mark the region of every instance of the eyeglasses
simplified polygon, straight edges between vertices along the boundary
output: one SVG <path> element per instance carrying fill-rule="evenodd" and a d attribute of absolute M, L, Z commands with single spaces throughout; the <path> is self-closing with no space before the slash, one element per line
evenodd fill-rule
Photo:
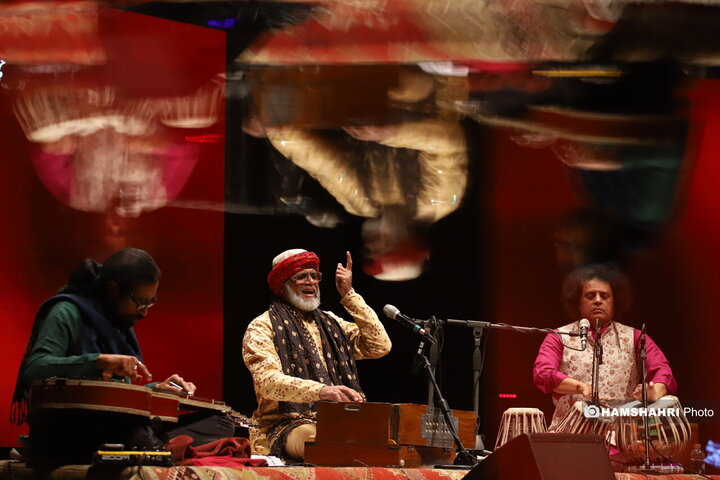
<path fill-rule="evenodd" d="M 306 272 L 298 273 L 290 277 L 290 281 L 291 280 L 296 283 L 300 283 L 304 282 L 308 278 L 315 282 L 320 282 L 322 278 L 322 273 L 314 271 L 312 272 Z"/>
<path fill-rule="evenodd" d="M 147 303 L 143 302 L 136 297 L 133 293 L 129 291 L 128 295 L 135 303 L 137 307 L 138 312 L 146 311 L 153 306 L 158 303 L 159 299 L 156 297 L 151 298 Z"/>

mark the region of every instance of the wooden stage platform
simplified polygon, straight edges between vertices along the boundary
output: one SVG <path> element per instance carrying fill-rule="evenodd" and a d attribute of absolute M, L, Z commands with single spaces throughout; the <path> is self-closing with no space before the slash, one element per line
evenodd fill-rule
<path fill-rule="evenodd" d="M 468 471 L 461 470 L 413 468 L 341 467 L 237 467 L 193 466 L 159 467 L 130 467 L 120 470 L 111 471 L 94 469 L 86 465 L 72 465 L 45 471 L 35 470 L 15 461 L 0 461 L 0 480 L 132 480 L 461 480 Z M 703 477 L 696 475 L 666 475 L 648 476 L 639 474 L 616 473 L 616 480 L 697 480 L 710 478 L 720 480 L 720 476 Z"/>

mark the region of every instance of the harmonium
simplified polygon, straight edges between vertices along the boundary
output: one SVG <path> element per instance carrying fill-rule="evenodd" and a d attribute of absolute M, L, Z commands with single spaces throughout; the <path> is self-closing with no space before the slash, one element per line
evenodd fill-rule
<path fill-rule="evenodd" d="M 305 463 L 323 466 L 386 466 L 415 467 L 440 464 L 451 464 L 454 459 L 456 446 L 440 409 L 418 404 L 364 403 L 342 403 L 318 402 L 317 421 L 317 434 L 314 442 L 305 443 Z M 477 423 L 477 415 L 472 411 L 451 410 L 451 419 L 464 446 L 474 446 Z"/>

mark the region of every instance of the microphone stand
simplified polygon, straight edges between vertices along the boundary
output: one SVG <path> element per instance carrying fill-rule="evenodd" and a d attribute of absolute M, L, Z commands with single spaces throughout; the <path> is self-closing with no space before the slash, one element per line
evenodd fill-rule
<path fill-rule="evenodd" d="M 511 330 L 523 333 L 542 333 L 546 334 L 551 333 L 569 336 L 581 336 L 580 332 L 566 332 L 545 328 L 518 326 L 507 324 L 497 324 L 483 321 L 452 319 L 440 320 L 447 325 L 452 325 L 468 327 L 473 329 L 474 344 L 473 359 L 473 379 L 474 383 L 473 392 L 473 410 L 478 421 L 476 436 L 476 450 L 484 450 L 480 434 L 479 400 L 480 398 L 480 378 L 483 365 L 483 359 L 481 349 L 481 342 L 484 330 L 488 329 Z"/>
<path fill-rule="evenodd" d="M 650 460 L 650 446 L 649 425 L 647 412 L 648 410 L 647 385 L 647 379 L 646 360 L 647 356 L 646 352 L 645 343 L 646 333 L 645 324 L 643 324 L 640 339 L 640 352 L 641 372 L 642 400 L 643 410 L 646 414 L 643 417 L 644 443 L 645 449 L 645 460 L 643 465 L 640 470 L 640 473 L 649 474 L 657 474 L 659 472 L 652 468 Z"/>
<path fill-rule="evenodd" d="M 600 372 L 600 366 L 603 362 L 603 350 L 601 342 L 601 337 L 599 319 L 595 318 L 595 332 L 596 336 L 593 348 L 593 368 L 591 385 L 592 391 L 592 403 L 596 406 L 600 406 L 599 392 Z M 597 431 L 599 420 L 599 418 L 595 418 L 594 423 L 595 431 Z"/>
<path fill-rule="evenodd" d="M 443 327 L 434 316 L 425 322 L 425 327 L 429 333 L 428 338 L 430 344 L 427 350 L 429 352 L 428 357 L 434 375 L 436 373 L 439 360 L 439 347 L 440 339 L 444 337 Z M 428 381 L 428 406 L 434 406 L 434 388 L 430 381 Z"/>
<path fill-rule="evenodd" d="M 410 374 L 416 375 L 424 366 L 423 357 L 428 356 L 431 367 L 435 373 L 437 366 L 439 355 L 437 344 L 438 342 L 435 336 L 442 326 L 434 316 L 427 320 L 417 322 L 423 325 L 428 334 L 421 337 Z M 428 380 L 428 398 L 427 403 L 430 407 L 434 405 L 434 389 L 432 383 Z"/>
<path fill-rule="evenodd" d="M 595 322 L 595 343 L 593 346 L 593 373 L 591 385 L 593 390 L 593 396 L 592 401 L 594 405 L 600 406 L 600 393 L 599 389 L 600 383 L 600 364 L 602 364 L 602 343 L 600 343 L 601 336 L 600 333 L 600 322 L 596 317 Z"/>
<path fill-rule="evenodd" d="M 472 328 L 475 341 L 475 346 L 473 357 L 474 383 L 475 382 L 473 403 L 475 414 L 479 415 L 479 380 L 482 368 L 482 356 L 480 348 L 483 331 L 489 329 L 511 330 L 523 333 L 550 333 L 569 336 L 581 336 L 581 332 L 567 332 L 546 328 L 519 326 L 508 324 L 497 324 L 483 321 L 452 319 L 438 319 L 431 317 L 440 329 L 442 324 L 468 327 Z M 422 338 L 416 355 L 415 366 L 421 361 L 427 371 L 429 379 L 435 393 L 438 397 L 438 403 L 447 425 L 458 448 L 458 453 L 455 461 L 455 465 L 474 465 L 479 462 L 462 444 L 455 427 L 451 420 L 449 406 L 443 397 L 435 378 L 432 365 L 425 354 L 426 341 L 434 342 L 429 335 Z M 476 444 L 479 436 L 476 431 Z M 479 430 L 479 416 L 478 421 Z"/>
<path fill-rule="evenodd" d="M 518 326 L 509 324 L 470 320 L 452 319 L 440 320 L 449 325 L 462 326 L 472 328 L 487 329 L 510 330 L 523 333 L 542 333 L 546 334 L 550 333 L 562 335 L 579 337 L 581 334 L 575 331 L 569 332 L 559 331 L 549 328 Z"/>
<path fill-rule="evenodd" d="M 419 351 L 418 354 L 422 361 L 431 383 L 437 396 L 437 402 L 443 415 L 446 425 L 452 436 L 458 451 L 454 463 L 456 465 L 468 465 L 472 466 L 478 464 L 479 460 L 470 453 L 463 445 L 451 416 L 449 406 L 447 402 L 444 398 L 435 377 L 431 363 L 424 353 Z"/>
<path fill-rule="evenodd" d="M 480 396 L 480 379 L 483 366 L 483 358 L 481 348 L 481 342 L 483 334 L 483 328 L 473 327 L 474 347 L 472 360 L 473 372 L 473 411 L 475 414 L 477 421 L 476 440 L 475 449 L 483 451 L 484 447 L 480 430 L 480 416 L 479 412 Z"/>

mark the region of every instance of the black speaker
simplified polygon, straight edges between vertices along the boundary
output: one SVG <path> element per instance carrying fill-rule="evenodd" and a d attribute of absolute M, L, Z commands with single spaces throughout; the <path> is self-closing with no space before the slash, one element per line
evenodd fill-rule
<path fill-rule="evenodd" d="M 532 433 L 520 435 L 498 449 L 470 471 L 462 480 L 616 480 L 601 436 L 590 434 Z"/>

